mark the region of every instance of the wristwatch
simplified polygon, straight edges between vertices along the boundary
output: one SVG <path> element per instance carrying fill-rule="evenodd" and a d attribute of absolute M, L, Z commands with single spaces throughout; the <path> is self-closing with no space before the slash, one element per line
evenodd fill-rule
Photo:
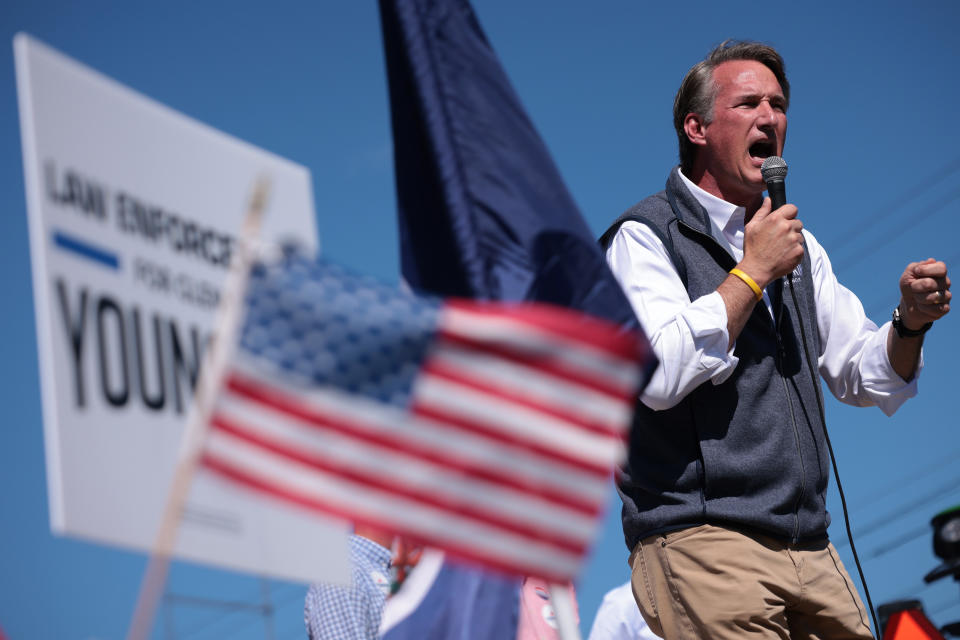
<path fill-rule="evenodd" d="M 914 330 L 907 328 L 903 323 L 898 305 L 893 311 L 892 318 L 892 324 L 897 334 L 901 338 L 908 338 L 921 336 L 929 330 L 933 323 L 929 322 L 923 325 L 920 329 Z"/>

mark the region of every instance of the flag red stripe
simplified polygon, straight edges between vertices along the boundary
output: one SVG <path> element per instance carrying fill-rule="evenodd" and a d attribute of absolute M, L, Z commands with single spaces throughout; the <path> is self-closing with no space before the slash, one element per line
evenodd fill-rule
<path fill-rule="evenodd" d="M 589 462 L 557 449 L 542 445 L 534 441 L 518 437 L 512 433 L 494 428 L 482 421 L 469 419 L 462 414 L 419 402 L 415 398 L 410 410 L 413 415 L 420 416 L 448 425 L 449 427 L 483 435 L 507 444 L 511 444 L 540 455 L 576 467 L 581 471 L 599 477 L 609 477 L 612 472 L 612 467 L 601 463 Z"/>
<path fill-rule="evenodd" d="M 589 346 L 633 362 L 638 358 L 638 353 L 645 355 L 646 345 L 636 332 L 627 331 L 614 324 L 578 311 L 562 307 L 542 304 L 526 303 L 521 306 L 516 304 L 491 302 L 481 302 L 465 299 L 449 299 L 445 306 L 478 316 L 497 317 L 527 325 L 541 332 L 558 336 L 579 344 Z"/>
<path fill-rule="evenodd" d="M 244 378 L 233 372 L 225 385 L 231 391 L 293 417 L 368 441 L 396 448 L 427 459 L 428 453 L 410 443 L 401 443 L 399 439 L 364 433 L 358 422 L 321 413 L 300 403 L 294 396 Z M 529 440 L 510 435 L 484 425 L 463 420 L 459 417 L 446 419 L 441 412 L 425 410 L 418 414 L 437 421 L 449 427 L 472 432 L 506 445 L 510 445 L 519 450 L 546 458 L 552 463 L 564 464 L 599 477 L 609 477 L 612 470 L 603 464 L 592 464 L 543 446 Z M 464 469 L 475 468 L 471 463 L 465 463 Z M 415 414 L 416 403 L 410 411 Z"/>
<path fill-rule="evenodd" d="M 618 386 L 615 382 L 606 380 L 591 372 L 584 373 L 582 368 L 575 368 L 571 365 L 562 366 L 555 360 L 546 360 L 540 355 L 522 352 L 502 343 L 495 343 L 448 332 L 441 325 L 435 340 L 435 348 L 442 349 L 444 341 L 485 354 L 491 354 L 503 359 L 537 370 L 541 373 L 561 379 L 606 395 L 621 401 L 632 401 L 634 389 L 625 389 L 622 385 Z"/>
<path fill-rule="evenodd" d="M 408 499 L 414 502 L 508 531 L 515 534 L 545 541 L 554 546 L 575 553 L 583 553 L 587 547 L 583 542 L 562 535 L 541 525 L 516 522 L 504 513 L 474 504 L 462 503 L 453 498 L 429 493 L 422 489 L 402 485 L 402 480 L 396 473 L 390 476 L 353 469 L 346 465 L 315 455 L 311 455 L 258 435 L 219 415 L 213 415 L 211 426 L 255 446 L 320 471 L 326 472 L 354 483 Z"/>
<path fill-rule="evenodd" d="M 562 582 L 570 580 L 575 576 L 551 572 L 538 565 L 523 563 L 481 552 L 471 546 L 452 541 L 444 537 L 427 535 L 386 519 L 374 519 L 345 505 L 319 499 L 266 481 L 206 451 L 200 462 L 210 470 L 236 483 L 274 498 L 280 499 L 294 505 L 351 521 L 356 524 L 384 529 L 408 538 L 412 541 L 445 550 L 453 556 L 512 574 L 526 575 L 545 578 L 549 581 Z"/>
<path fill-rule="evenodd" d="M 624 431 L 612 426 L 578 416 L 561 408 L 544 404 L 531 398 L 531 394 L 512 392 L 510 387 L 492 384 L 479 377 L 465 374 L 463 369 L 446 364 L 437 359 L 428 359 L 421 368 L 421 375 L 427 374 L 495 396 L 516 404 L 563 421 L 587 431 L 620 441 L 624 439 Z"/>

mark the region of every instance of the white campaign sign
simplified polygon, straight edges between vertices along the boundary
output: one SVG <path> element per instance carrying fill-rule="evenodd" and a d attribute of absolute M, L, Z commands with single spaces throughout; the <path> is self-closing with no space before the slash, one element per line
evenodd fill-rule
<path fill-rule="evenodd" d="M 24 34 L 18 34 L 15 47 L 40 363 L 51 524 L 53 532 L 148 551 L 156 536 L 204 346 L 209 338 L 220 291 L 255 181 L 261 175 L 269 177 L 271 187 L 262 234 L 267 241 L 293 237 L 315 245 L 316 232 L 310 174 L 303 167 L 217 131 L 157 103 L 72 60 Z M 222 486 L 210 475 L 201 473 L 195 479 L 178 534 L 177 557 L 299 581 L 349 579 L 345 527 Z"/>

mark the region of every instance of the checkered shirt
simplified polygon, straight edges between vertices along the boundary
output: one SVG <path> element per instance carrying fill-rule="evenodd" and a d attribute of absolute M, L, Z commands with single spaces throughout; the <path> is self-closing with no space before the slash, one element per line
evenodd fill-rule
<path fill-rule="evenodd" d="M 312 640 L 375 640 L 379 638 L 379 629 L 386 598 L 390 588 L 389 570 L 391 551 L 361 536 L 352 535 L 349 541 L 352 569 L 352 580 L 350 586 L 343 586 L 318 583 L 310 587 L 305 600 L 304 618 L 308 636 Z"/>

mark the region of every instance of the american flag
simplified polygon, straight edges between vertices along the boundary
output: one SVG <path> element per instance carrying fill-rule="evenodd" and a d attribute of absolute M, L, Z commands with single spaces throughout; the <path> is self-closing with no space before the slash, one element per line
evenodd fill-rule
<path fill-rule="evenodd" d="M 565 582 L 578 574 L 609 491 L 612 467 L 622 460 L 625 438 L 646 358 L 646 342 L 640 336 L 577 312 L 547 305 L 438 300 L 419 297 L 350 273 L 339 266 L 288 251 L 280 262 L 256 265 L 251 274 L 240 342 L 213 413 L 202 459 L 204 467 L 246 488 L 293 505 L 387 530 L 448 552 L 448 556 L 507 572 Z"/>

